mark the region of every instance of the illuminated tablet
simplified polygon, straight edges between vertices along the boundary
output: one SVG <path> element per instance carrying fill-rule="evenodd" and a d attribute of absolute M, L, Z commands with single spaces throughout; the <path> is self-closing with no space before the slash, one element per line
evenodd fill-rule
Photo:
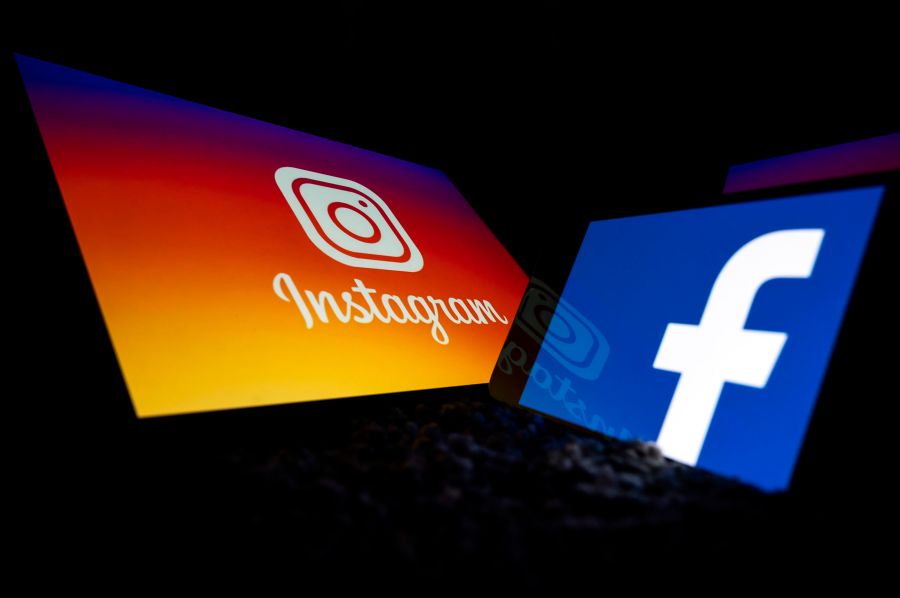
<path fill-rule="evenodd" d="M 482 383 L 487 382 L 526 283 L 526 276 L 443 173 L 436 170 L 19 55 L 20 70 L 137 414 L 142 417 Z"/>
<path fill-rule="evenodd" d="M 519 404 L 566 421 L 624 439 L 638 438 L 657 442 L 664 455 L 772 490 L 786 489 L 789 483 L 885 188 L 874 186 L 731 205 L 591 222 L 552 319 L 546 315 L 547 298 L 524 302 L 519 321 L 547 322 L 542 345 L 533 364 Z M 500 361 L 511 374 L 530 357 L 507 344 Z"/>

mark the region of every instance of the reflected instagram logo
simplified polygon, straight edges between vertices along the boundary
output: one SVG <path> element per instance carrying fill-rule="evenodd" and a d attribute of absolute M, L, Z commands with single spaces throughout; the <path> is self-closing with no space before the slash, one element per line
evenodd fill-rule
<path fill-rule="evenodd" d="M 598 378 L 609 354 L 609 345 L 602 333 L 585 317 L 543 284 L 533 279 L 533 286 L 528 289 L 516 318 L 516 324 L 535 340 L 561 364 L 570 371 L 585 379 L 592 380 Z"/>
<path fill-rule="evenodd" d="M 308 237 L 319 250 L 336 261 L 353 267 L 412 272 L 420 271 L 424 264 L 422 255 L 389 207 L 376 193 L 355 181 L 292 167 L 281 167 L 275 173 L 275 180 Z"/>

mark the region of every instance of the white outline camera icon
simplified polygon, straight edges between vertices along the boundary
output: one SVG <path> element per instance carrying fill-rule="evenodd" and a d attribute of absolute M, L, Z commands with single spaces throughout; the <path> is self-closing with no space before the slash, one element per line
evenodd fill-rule
<path fill-rule="evenodd" d="M 565 368 L 584 379 L 593 380 L 598 378 L 609 355 L 609 345 L 604 335 L 582 314 L 537 279 L 533 279 L 524 297 L 515 321 L 533 340 L 541 343 L 541 349 L 546 350 Z"/>
<path fill-rule="evenodd" d="M 284 166 L 275 171 L 275 180 L 306 234 L 316 247 L 334 260 L 349 266 L 374 269 L 413 272 L 421 271 L 424 264 L 422 255 L 384 200 L 368 188 L 351 180 L 297 168 Z"/>

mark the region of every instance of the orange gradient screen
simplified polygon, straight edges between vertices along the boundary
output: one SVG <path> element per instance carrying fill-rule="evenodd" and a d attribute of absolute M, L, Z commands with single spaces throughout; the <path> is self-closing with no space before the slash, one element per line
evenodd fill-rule
<path fill-rule="evenodd" d="M 18 56 L 20 70 L 137 414 L 142 417 L 481 383 L 487 382 L 526 283 L 523 272 L 449 181 L 439 171 L 33 59 Z"/>

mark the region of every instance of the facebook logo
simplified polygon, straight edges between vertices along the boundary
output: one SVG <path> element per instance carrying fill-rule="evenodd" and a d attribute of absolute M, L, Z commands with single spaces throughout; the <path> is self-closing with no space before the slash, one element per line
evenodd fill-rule
<path fill-rule="evenodd" d="M 692 465 L 696 464 L 725 381 L 764 389 L 787 338 L 786 333 L 743 329 L 756 293 L 765 282 L 779 278 L 809 278 L 825 233 L 821 228 L 772 231 L 754 239 L 739 249 L 728 261 L 718 275 L 708 299 L 699 326 L 669 323 L 654 363 L 655 368 L 681 373 L 657 441 L 661 449 L 670 457 Z"/>
<path fill-rule="evenodd" d="M 562 296 L 602 332 L 611 348 L 604 369 L 597 379 L 580 381 L 575 398 L 607 422 L 609 429 L 628 429 L 632 435 L 657 442 L 666 456 L 774 490 L 787 488 L 884 190 L 880 186 L 719 207 L 597 222 L 590 226 Z M 522 405 L 577 424 L 569 411 L 530 378 L 520 400 Z M 542 348 L 535 366 L 545 366 L 553 356 Z"/>

